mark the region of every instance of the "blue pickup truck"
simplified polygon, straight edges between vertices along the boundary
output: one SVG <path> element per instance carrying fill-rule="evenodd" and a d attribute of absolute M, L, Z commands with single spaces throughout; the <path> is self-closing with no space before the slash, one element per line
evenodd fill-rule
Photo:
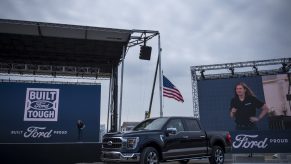
<path fill-rule="evenodd" d="M 125 133 L 115 132 L 117 133 L 108 133 L 104 135 L 102 142 L 102 151 L 101 158 L 104 163 L 121 162 L 129 163 L 129 162 L 145 164 L 159 164 L 159 162 L 170 161 L 178 161 L 181 163 L 187 163 L 191 159 L 197 158 L 195 159 L 209 158 L 209 162 L 212 164 L 220 164 L 224 163 L 224 154 L 231 150 L 231 137 L 229 132 L 225 131 L 204 131 L 198 119 L 191 117 L 160 117 L 154 118 L 147 119 L 138 124 L 132 131 Z"/>

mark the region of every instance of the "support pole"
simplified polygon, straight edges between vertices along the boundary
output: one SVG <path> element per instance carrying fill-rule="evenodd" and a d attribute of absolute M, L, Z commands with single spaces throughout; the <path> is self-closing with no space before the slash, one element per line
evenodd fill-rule
<path fill-rule="evenodd" d="M 125 56 L 126 48 L 127 47 L 123 46 L 122 57 L 121 73 L 121 78 L 120 93 L 120 99 L 119 114 L 119 122 L 118 126 L 119 124 L 118 128 L 119 127 L 118 131 L 121 131 L 121 125 L 122 109 L 122 105 L 123 89 L 123 82 L 124 66 L 124 60 Z"/>
<path fill-rule="evenodd" d="M 109 129 L 109 120 L 111 112 L 110 113 L 111 109 L 110 111 L 111 107 L 111 103 L 112 91 L 111 93 L 112 87 L 112 76 L 111 76 L 109 84 L 109 89 L 108 102 L 108 106 L 107 121 L 107 127 L 106 128 L 108 133 Z"/>
<path fill-rule="evenodd" d="M 118 105 L 117 106 L 118 102 L 118 65 L 116 64 L 113 68 L 113 76 L 112 81 L 113 85 L 112 92 L 112 108 L 111 125 L 111 132 L 116 132 L 117 130 L 117 115 L 118 109 L 117 111 Z"/>
<path fill-rule="evenodd" d="M 158 68 L 159 66 L 160 61 L 159 63 L 160 58 L 159 54 L 158 56 L 157 62 L 156 66 L 154 78 L 153 85 L 152 89 L 150 102 L 149 106 L 149 110 L 146 116 L 146 118 L 150 118 L 151 112 L 152 103 L 154 92 L 156 80 Z"/>
<path fill-rule="evenodd" d="M 163 117 L 163 111 L 162 107 L 163 109 L 162 103 L 163 99 L 162 101 L 163 96 L 162 83 L 162 77 L 161 62 L 161 51 L 162 51 L 161 47 L 160 34 L 158 34 L 158 46 L 159 54 L 158 52 L 159 64 L 159 79 L 160 87 L 159 85 L 160 91 L 160 117 Z"/>

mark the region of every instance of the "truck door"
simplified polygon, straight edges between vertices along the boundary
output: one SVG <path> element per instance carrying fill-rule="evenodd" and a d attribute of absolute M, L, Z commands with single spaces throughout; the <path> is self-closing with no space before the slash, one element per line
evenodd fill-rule
<path fill-rule="evenodd" d="M 181 119 L 177 118 L 172 118 L 174 119 L 169 120 L 167 124 L 166 125 L 165 129 L 170 128 L 174 128 L 177 130 L 176 134 L 172 134 L 167 136 L 166 135 L 164 140 L 163 157 L 166 159 L 171 159 L 185 155 L 185 145 L 184 145 L 187 139 L 184 136 L 184 132 L 185 132 L 183 123 Z"/>
<path fill-rule="evenodd" d="M 186 146 L 185 148 L 187 151 L 185 153 L 192 157 L 198 155 L 196 156 L 206 155 L 207 153 L 207 141 L 205 131 L 200 128 L 198 123 L 197 120 L 189 118 L 185 118 L 187 119 L 183 119 L 183 121 L 185 125 L 185 130 L 184 137 L 188 139 L 187 140 L 183 142 L 186 142 L 186 144 L 182 144 Z"/>

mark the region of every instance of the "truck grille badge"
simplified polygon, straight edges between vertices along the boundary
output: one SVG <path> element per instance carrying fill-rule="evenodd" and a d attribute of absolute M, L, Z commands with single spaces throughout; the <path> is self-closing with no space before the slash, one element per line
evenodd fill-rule
<path fill-rule="evenodd" d="M 108 141 L 107 144 L 108 146 L 112 146 L 113 142 L 112 141 Z"/>

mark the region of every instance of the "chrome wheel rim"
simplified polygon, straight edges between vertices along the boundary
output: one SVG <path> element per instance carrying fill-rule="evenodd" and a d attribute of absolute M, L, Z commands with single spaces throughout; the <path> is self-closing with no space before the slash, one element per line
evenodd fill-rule
<path fill-rule="evenodd" d="M 224 160 L 224 155 L 222 150 L 221 149 L 217 149 L 215 152 L 215 162 L 218 164 L 222 164 Z"/>
<path fill-rule="evenodd" d="M 158 157 L 156 153 L 154 152 L 149 152 L 148 156 L 147 157 L 147 163 L 150 164 L 157 164 L 158 162 Z"/>

